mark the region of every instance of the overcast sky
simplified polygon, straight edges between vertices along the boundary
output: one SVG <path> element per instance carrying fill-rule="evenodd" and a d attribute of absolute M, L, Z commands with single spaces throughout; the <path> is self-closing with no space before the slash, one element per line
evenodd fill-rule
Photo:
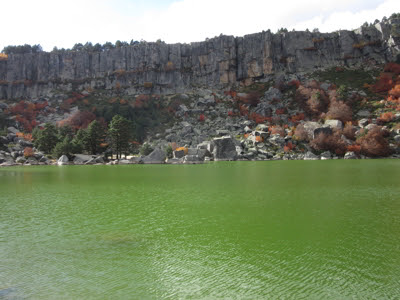
<path fill-rule="evenodd" d="M 240 36 L 270 29 L 274 32 L 281 27 L 300 30 L 319 28 L 322 33 L 342 29 L 354 29 L 366 22 L 372 22 L 385 16 L 389 17 L 393 12 L 400 12 L 400 0 L 282 0 L 278 1 L 260 0 L 182 0 L 172 1 L 150 0 L 146 1 L 128 0 L 12 0 L 8 1 L 0 0 L 1 11 L 0 26 L 2 30 L 0 38 L 0 51 L 6 45 L 41 44 L 45 51 L 51 51 L 55 45 L 59 48 L 70 48 L 76 43 L 84 43 L 88 41 L 94 43 L 137 40 L 155 41 L 159 39 L 169 43 L 201 41 L 222 34 Z"/>

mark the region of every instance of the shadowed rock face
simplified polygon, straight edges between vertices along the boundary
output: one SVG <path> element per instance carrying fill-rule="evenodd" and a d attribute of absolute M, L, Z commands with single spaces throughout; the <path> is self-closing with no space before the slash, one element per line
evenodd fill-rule
<path fill-rule="evenodd" d="M 63 53 L 10 54 L 8 60 L 0 61 L 0 98 L 10 99 L 24 97 L 31 98 L 45 96 L 55 89 L 63 91 L 77 90 L 87 88 L 114 89 L 117 85 L 128 93 L 175 93 L 184 91 L 197 86 L 220 86 L 235 85 L 242 81 L 247 82 L 279 72 L 297 72 L 314 70 L 318 68 L 342 65 L 354 65 L 383 63 L 394 58 L 400 52 L 399 39 L 390 35 L 392 26 L 399 19 L 390 19 L 371 26 L 363 27 L 354 31 L 341 31 L 333 33 L 289 32 L 281 34 L 273 34 L 269 31 L 236 38 L 232 36 L 221 36 L 202 42 L 187 44 L 141 43 L 136 45 L 118 48 L 102 52 L 70 51 Z"/>

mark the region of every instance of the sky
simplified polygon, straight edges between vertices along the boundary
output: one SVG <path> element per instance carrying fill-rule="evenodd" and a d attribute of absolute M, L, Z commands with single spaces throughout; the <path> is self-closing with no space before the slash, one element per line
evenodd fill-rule
<path fill-rule="evenodd" d="M 221 34 L 239 36 L 269 30 L 275 32 L 280 28 L 301 30 L 318 28 L 322 33 L 343 29 L 354 29 L 366 22 L 373 23 L 376 19 L 380 20 L 385 16 L 400 12 L 400 0 L 281 0 L 277 1 L 263 0 L 156 0 L 141 1 L 129 0 L 0 0 L 0 6 L 3 13 L 0 22 L 1 33 L 0 38 L 0 52 L 6 45 L 40 44 L 45 51 L 51 51 L 55 45 L 59 48 L 72 48 L 75 43 L 99 43 L 136 40 L 155 41 L 159 39 L 168 43 L 187 43 L 201 41 Z"/>

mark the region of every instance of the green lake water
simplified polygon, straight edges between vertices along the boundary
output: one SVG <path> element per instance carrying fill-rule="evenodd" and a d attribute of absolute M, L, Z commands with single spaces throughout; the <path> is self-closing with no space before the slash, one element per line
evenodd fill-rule
<path fill-rule="evenodd" d="M 0 168 L 0 299 L 213 299 L 217 298 L 242 299 L 398 299 L 400 292 L 400 160 L 399 160 L 224 162 L 198 165 L 61 166 Z"/>

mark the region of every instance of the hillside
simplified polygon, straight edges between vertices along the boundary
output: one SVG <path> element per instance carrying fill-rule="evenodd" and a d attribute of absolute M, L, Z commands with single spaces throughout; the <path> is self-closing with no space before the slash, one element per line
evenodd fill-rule
<path fill-rule="evenodd" d="M 141 43 L 100 51 L 75 50 L 1 55 L 0 61 L 0 127 L 15 127 L 14 132 L 2 132 L 3 158 L 15 151 L 13 160 L 22 155 L 24 148 L 35 145 L 23 138 L 36 127 L 43 128 L 49 121 L 61 127 L 69 124 L 74 132 L 87 126 L 94 118 L 108 125 L 115 114 L 119 114 L 132 121 L 132 146 L 147 140 L 153 147 L 162 149 L 182 147 L 186 161 L 203 161 L 205 156 L 218 160 L 246 159 L 245 160 L 322 158 L 341 157 L 369 157 L 396 156 L 399 151 L 400 135 L 400 92 L 400 18 L 395 14 L 388 19 L 365 25 L 354 31 L 344 30 L 332 33 L 283 31 L 274 34 L 269 31 L 240 37 L 220 36 L 200 43 L 168 45 L 164 43 Z M 174 162 L 182 162 L 177 153 Z M 218 153 L 219 149 L 228 148 L 223 154 Z"/>

